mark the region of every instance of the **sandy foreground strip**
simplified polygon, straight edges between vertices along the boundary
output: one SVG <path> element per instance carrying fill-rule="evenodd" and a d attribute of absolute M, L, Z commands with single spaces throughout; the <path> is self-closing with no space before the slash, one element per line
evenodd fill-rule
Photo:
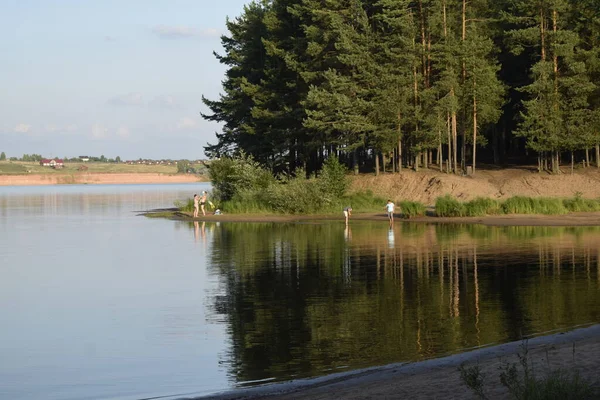
<path fill-rule="evenodd" d="M 195 175 L 177 174 L 145 173 L 75 173 L 73 174 L 42 174 L 20 175 L 0 175 L 0 186 L 18 186 L 41 185 L 72 184 L 148 184 L 171 183 L 188 183 L 199 182 Z"/>
<path fill-rule="evenodd" d="M 351 400 L 400 399 L 472 399 L 476 398 L 468 388 L 462 384 L 458 367 L 464 363 L 468 366 L 479 365 L 485 377 L 488 396 L 493 399 L 501 399 L 508 398 L 508 393 L 499 380 L 499 367 L 506 363 L 519 363 L 518 355 L 527 346 L 529 358 L 533 364 L 536 375 L 541 376 L 550 369 L 562 368 L 571 371 L 579 371 L 582 377 L 594 383 L 595 387 L 600 388 L 600 324 L 564 333 L 560 333 L 489 347 L 441 358 L 412 363 L 396 364 L 309 380 L 301 380 L 261 387 L 229 392 L 197 399 L 213 399 L 230 400 L 234 399 L 323 400 L 345 399 Z"/>

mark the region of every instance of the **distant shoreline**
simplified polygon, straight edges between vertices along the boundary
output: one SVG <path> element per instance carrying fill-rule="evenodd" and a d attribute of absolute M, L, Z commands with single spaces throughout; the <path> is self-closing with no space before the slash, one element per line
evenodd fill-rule
<path fill-rule="evenodd" d="M 0 175 L 0 186 L 26 186 L 80 184 L 149 184 L 172 183 L 185 183 L 202 182 L 196 175 L 188 174 L 139 173 L 87 173 L 56 174 L 39 174 L 17 175 Z"/>

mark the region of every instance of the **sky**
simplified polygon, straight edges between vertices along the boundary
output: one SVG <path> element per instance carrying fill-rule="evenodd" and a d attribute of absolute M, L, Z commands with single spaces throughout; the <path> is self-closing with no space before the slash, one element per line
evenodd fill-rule
<path fill-rule="evenodd" d="M 0 146 L 0 152 L 5 152 L 8 157 L 20 157 L 24 154 L 39 154 L 45 157 L 76 157 L 82 155 L 116 157 L 123 159 L 151 158 L 192 159 L 204 158 L 203 146 L 216 142 L 215 132 L 222 130 L 219 124 L 203 120 L 200 113 L 208 111 L 201 101 L 203 95 L 210 99 L 218 99 L 225 69 L 214 57 L 213 52 L 221 53 L 220 35 L 227 33 L 225 26 L 226 18 L 239 17 L 247 0 L 0 0 Z"/>

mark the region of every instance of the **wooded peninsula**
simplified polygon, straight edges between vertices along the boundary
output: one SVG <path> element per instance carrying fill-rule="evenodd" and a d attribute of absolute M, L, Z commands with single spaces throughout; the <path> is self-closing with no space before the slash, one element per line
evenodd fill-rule
<path fill-rule="evenodd" d="M 215 55 L 227 68 L 220 99 L 202 99 L 211 111 L 202 116 L 225 126 L 215 142 L 204 149 L 213 158 L 244 152 L 275 172 L 291 172 L 301 167 L 309 174 L 319 170 L 324 160 L 333 153 L 345 165 L 357 172 L 400 171 L 404 168 L 434 168 L 454 174 L 475 173 L 477 161 L 498 165 L 537 164 L 539 170 L 560 173 L 561 163 L 600 166 L 600 88 L 594 83 L 600 80 L 600 7 L 597 0 L 267 0 L 250 2 L 238 17 L 227 21 L 228 34 L 221 37 L 224 53 Z"/>

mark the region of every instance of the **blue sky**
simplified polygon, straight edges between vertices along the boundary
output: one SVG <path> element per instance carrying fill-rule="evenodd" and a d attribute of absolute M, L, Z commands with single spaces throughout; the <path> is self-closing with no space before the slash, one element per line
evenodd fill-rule
<path fill-rule="evenodd" d="M 201 101 L 202 94 L 214 100 L 218 97 L 225 69 L 217 62 L 212 53 L 221 51 L 219 36 L 225 32 L 225 19 L 239 16 L 248 0 L 37 0 L 0 0 L 0 150 L 10 157 L 34 153 L 49 157 L 92 155 L 123 158 L 204 158 L 203 147 L 208 142 L 215 142 L 215 133 L 221 126 L 203 120 L 199 113 L 206 110 Z"/>

